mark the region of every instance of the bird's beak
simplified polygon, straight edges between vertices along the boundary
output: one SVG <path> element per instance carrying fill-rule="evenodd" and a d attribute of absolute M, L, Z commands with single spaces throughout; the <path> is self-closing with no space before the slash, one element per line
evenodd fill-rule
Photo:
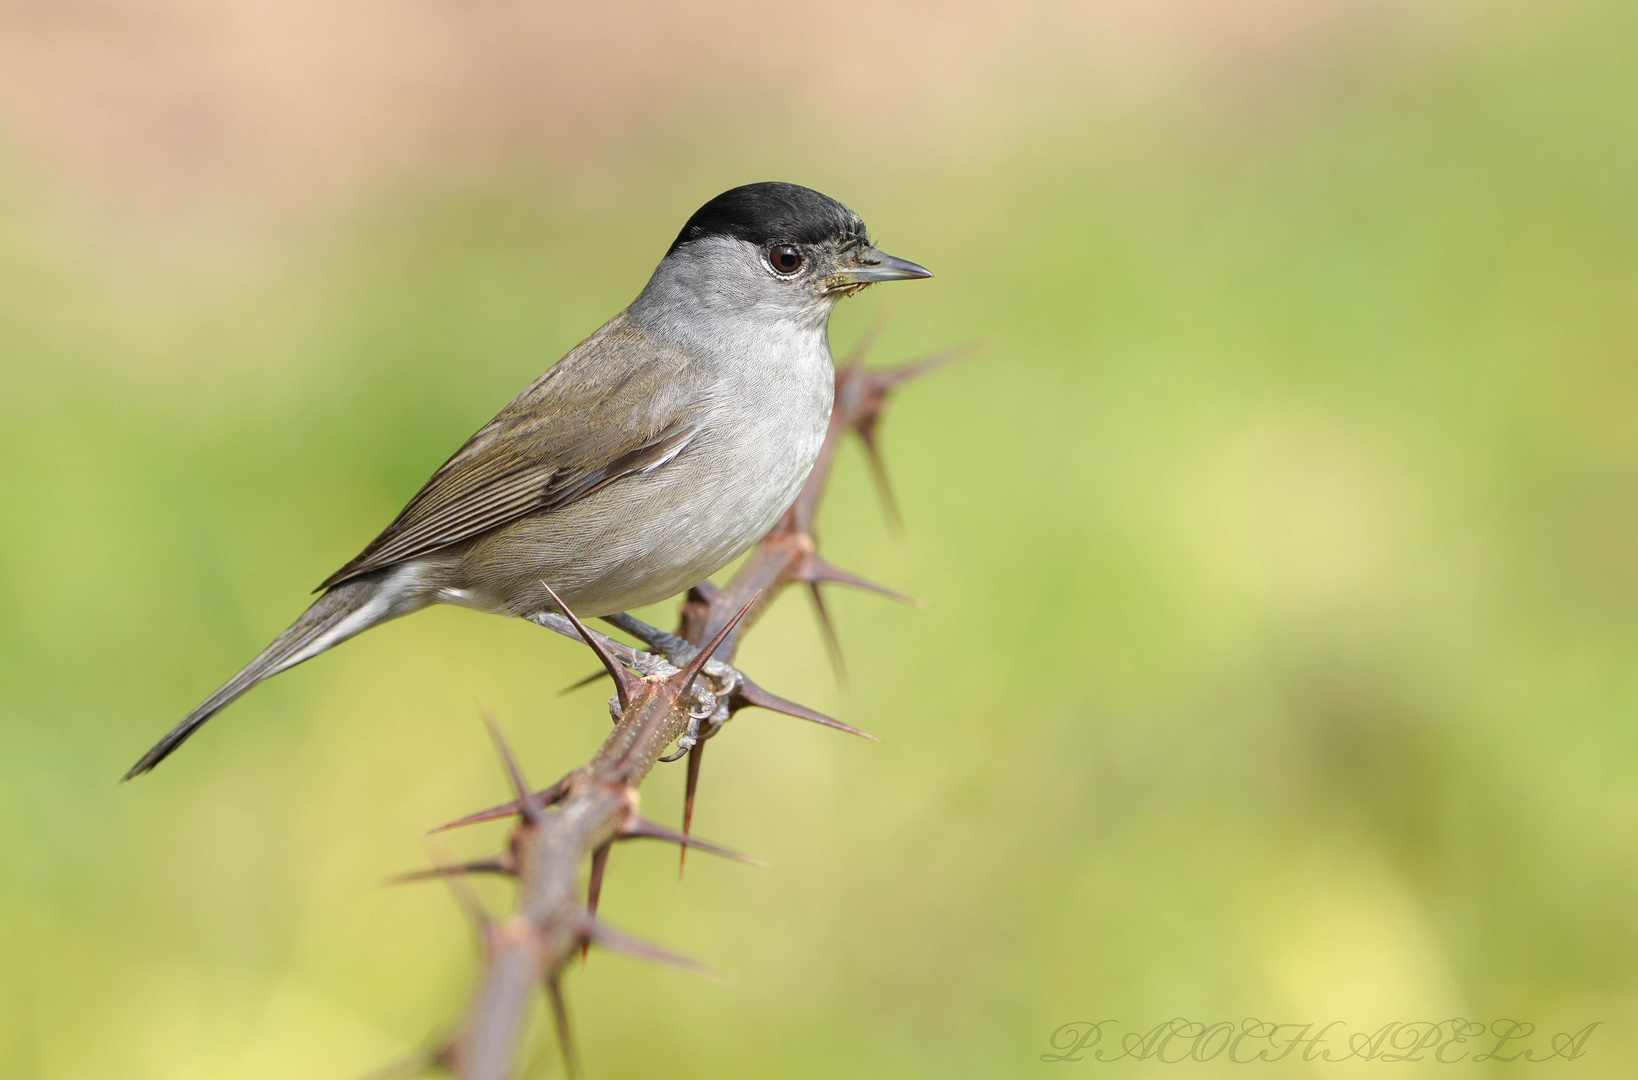
<path fill-rule="evenodd" d="M 841 267 L 835 277 L 840 285 L 861 285 L 877 282 L 929 278 L 934 276 L 931 271 L 915 263 L 889 255 L 871 246 L 865 246 L 858 252 L 850 263 Z"/>

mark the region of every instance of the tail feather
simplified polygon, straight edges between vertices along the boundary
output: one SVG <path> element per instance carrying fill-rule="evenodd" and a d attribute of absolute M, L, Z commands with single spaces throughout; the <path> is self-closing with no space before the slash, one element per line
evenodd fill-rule
<path fill-rule="evenodd" d="M 189 714 L 147 752 L 122 778 L 127 781 L 154 768 L 215 714 L 262 681 L 324 651 L 359 632 L 404 611 L 389 611 L 381 578 L 364 578 L 346 582 L 326 592 L 254 659 Z"/>

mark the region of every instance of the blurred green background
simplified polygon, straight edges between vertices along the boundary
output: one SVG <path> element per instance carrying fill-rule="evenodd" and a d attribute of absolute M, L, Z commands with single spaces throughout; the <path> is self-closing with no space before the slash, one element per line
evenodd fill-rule
<path fill-rule="evenodd" d="M 884 312 L 880 364 L 977 339 L 983 353 L 904 390 L 883 429 L 908 535 L 886 528 L 858 449 L 845 451 L 820 523 L 835 562 L 929 600 L 924 612 L 849 593 L 832 596 L 851 679 L 838 687 L 804 600 L 785 596 L 741 654 L 758 681 L 882 736 L 880 747 L 766 713 L 743 713 L 707 756 L 696 829 L 771 862 L 765 871 L 696 856 L 680 889 L 670 848 L 629 845 L 614 854 L 604 908 L 613 923 L 734 972 L 728 986 L 602 954 L 568 986 L 592 1077 L 1024 1077 L 1050 1074 L 1350 1076 L 1388 1064 L 1042 1064 L 1052 1030 L 1072 1020 L 1346 1022 L 1522 1018 L 1551 1034 L 1599 1022 L 1576 1077 L 1629 1076 L 1638 1040 L 1638 9 L 1626 3 L 1503 4 L 1173 0 L 1169 3 L 622 7 L 120 3 L 21 2 L 0 13 L 0 373 L 0 1074 L 10 1077 L 350 1078 L 423 1047 L 459 1012 L 475 966 L 473 936 L 442 887 L 379 885 L 428 859 L 420 831 L 505 794 L 477 706 L 494 708 L 539 782 L 583 761 L 608 727 L 599 691 L 556 692 L 593 666 L 583 649 L 524 624 L 440 609 L 383 628 L 250 694 L 150 778 L 114 783 L 140 752 L 301 610 L 308 589 L 359 549 L 465 435 L 636 292 L 686 215 L 725 186 L 772 177 L 810 183 L 861 211 L 883 245 L 940 275 L 845 302 L 831 328 L 839 352 Z M 661 767 L 644 790 L 649 814 L 676 823 L 682 766 Z M 1538 1065 L 1399 1065 L 1400 1075 L 1513 1075 Z M 504 833 L 495 825 L 450 837 L 447 858 L 490 852 Z M 535 1075 L 561 1074 L 546 1036 L 535 1037 Z"/>

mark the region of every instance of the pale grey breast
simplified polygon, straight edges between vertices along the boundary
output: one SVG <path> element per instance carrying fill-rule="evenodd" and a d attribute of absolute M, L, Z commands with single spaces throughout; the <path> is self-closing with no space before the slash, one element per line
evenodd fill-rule
<path fill-rule="evenodd" d="M 404 571 L 438 600 L 521 616 L 547 609 L 544 580 L 584 617 L 607 614 L 661 600 L 704 579 L 755 543 L 792 502 L 816 459 L 829 419 L 834 376 L 823 325 L 731 327 L 708 342 L 661 342 L 621 315 L 562 363 L 665 371 L 664 385 L 647 385 L 644 392 L 664 400 L 643 405 L 653 429 L 680 422 L 694 429 L 671 456 L 560 508 L 526 517 L 449 548 L 423 556 Z"/>

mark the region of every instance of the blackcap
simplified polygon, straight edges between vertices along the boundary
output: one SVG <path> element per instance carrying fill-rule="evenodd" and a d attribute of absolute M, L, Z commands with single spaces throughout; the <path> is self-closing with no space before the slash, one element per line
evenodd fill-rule
<path fill-rule="evenodd" d="M 439 602 L 521 617 L 555 610 L 546 583 L 581 617 L 609 615 L 664 599 L 704 580 L 760 539 L 790 505 L 816 460 L 831 413 L 834 377 L 826 327 L 836 301 L 875 282 L 931 277 L 930 271 L 875 249 L 860 218 L 839 202 L 798 184 L 769 182 L 737 187 L 710 200 L 689 219 L 637 298 L 529 386 L 442 465 L 387 528 L 319 587 L 322 595 L 266 649 L 187 716 L 130 769 L 127 780 L 154 767 L 211 717 L 254 685 L 381 623 Z"/>

